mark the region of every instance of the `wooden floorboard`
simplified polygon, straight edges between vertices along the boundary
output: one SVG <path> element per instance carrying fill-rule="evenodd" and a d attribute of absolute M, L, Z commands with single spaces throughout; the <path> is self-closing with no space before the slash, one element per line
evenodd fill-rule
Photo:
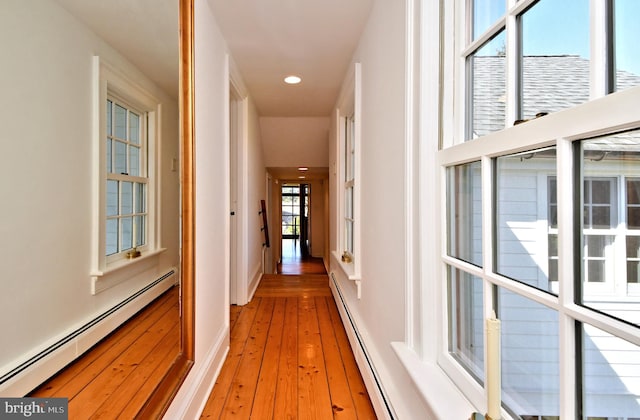
<path fill-rule="evenodd" d="M 69 418 L 75 419 L 96 418 L 112 419 L 121 418 L 134 418 L 160 380 L 164 376 L 179 350 L 179 336 L 178 287 L 173 287 L 122 326 L 104 339 L 82 356 L 29 394 L 30 397 L 61 397 L 69 399 Z"/>
<path fill-rule="evenodd" d="M 232 320 L 236 318 L 231 331 L 230 351 L 202 414 L 202 418 L 223 418 L 266 420 L 271 419 L 376 419 L 375 413 L 358 369 L 329 287 L 328 275 L 265 275 L 249 305 L 232 307 Z"/>

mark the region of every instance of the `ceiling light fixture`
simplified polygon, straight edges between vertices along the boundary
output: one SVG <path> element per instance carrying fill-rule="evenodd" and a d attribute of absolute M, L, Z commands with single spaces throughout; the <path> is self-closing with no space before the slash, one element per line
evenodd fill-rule
<path fill-rule="evenodd" d="M 302 79 L 298 76 L 292 75 L 285 77 L 284 81 L 288 84 L 298 84 L 300 83 Z"/>
<path fill-rule="evenodd" d="M 300 171 L 304 171 L 302 172 L 307 171 L 308 171 L 309 168 L 307 167 L 298 167 L 299 172 Z"/>

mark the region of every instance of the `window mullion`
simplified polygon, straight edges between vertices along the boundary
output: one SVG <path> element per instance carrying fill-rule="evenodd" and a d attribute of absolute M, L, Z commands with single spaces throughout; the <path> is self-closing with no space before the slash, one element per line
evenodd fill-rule
<path fill-rule="evenodd" d="M 613 34 L 612 16 L 613 10 L 612 3 L 608 0 L 591 0 L 590 5 L 591 10 L 590 17 L 591 51 L 590 70 L 590 99 L 595 99 L 606 95 L 614 90 L 614 67 L 611 41 Z"/>
<path fill-rule="evenodd" d="M 521 112 L 520 108 L 521 97 L 520 93 L 521 89 L 521 32 L 519 29 L 519 25 L 517 16 L 513 14 L 508 14 L 506 21 L 506 85 L 505 126 L 508 127 L 512 126 L 515 120 L 521 118 Z"/>
<path fill-rule="evenodd" d="M 573 145 L 571 141 L 564 139 L 559 139 L 557 143 L 557 180 L 558 242 L 559 312 L 560 399 L 560 418 L 576 418 L 577 401 L 576 376 L 576 365 L 577 345 L 575 337 L 575 320 L 565 309 L 574 303 L 575 292 L 574 288 L 576 271 L 574 265 L 577 260 L 575 255 L 576 249 L 574 245 L 575 229 L 580 229 L 580 222 L 574 227 L 575 206 L 580 204 L 580 200 L 575 194 L 574 183 L 575 178 Z"/>

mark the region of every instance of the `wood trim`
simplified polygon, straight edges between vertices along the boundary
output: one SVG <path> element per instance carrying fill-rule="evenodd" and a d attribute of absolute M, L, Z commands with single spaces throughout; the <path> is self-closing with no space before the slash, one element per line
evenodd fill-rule
<path fill-rule="evenodd" d="M 194 43 L 193 23 L 194 17 L 194 0 L 180 0 L 180 79 L 181 136 L 182 178 L 182 258 L 181 262 L 182 286 L 181 300 L 182 308 L 182 350 L 187 360 L 194 361 L 194 351 L 195 305 L 194 299 L 195 277 L 195 168 L 194 161 L 195 157 L 194 144 L 195 140 L 194 95 L 195 90 Z"/>
<path fill-rule="evenodd" d="M 194 113 L 194 34 L 193 30 L 194 20 L 194 0 L 179 0 L 180 18 L 180 67 L 179 71 L 180 83 L 179 96 L 180 118 L 180 154 L 181 158 L 182 236 L 180 299 L 181 311 L 181 339 L 180 352 L 170 369 L 156 388 L 136 418 L 160 419 L 166 411 L 186 377 L 194 362 L 195 346 L 194 330 L 195 326 L 195 302 L 194 298 L 195 280 L 195 192 L 194 142 L 195 138 Z"/>

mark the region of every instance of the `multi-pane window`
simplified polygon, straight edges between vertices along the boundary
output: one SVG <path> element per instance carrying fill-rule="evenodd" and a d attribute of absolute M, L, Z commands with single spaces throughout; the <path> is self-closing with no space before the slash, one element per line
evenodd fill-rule
<path fill-rule="evenodd" d="M 640 3 L 633 0 L 604 0 L 597 2 L 582 0 L 519 0 L 509 11 L 504 6 L 513 2 L 475 0 L 466 2 L 470 19 L 466 20 L 467 41 L 463 48 L 466 99 L 464 105 L 466 118 L 464 139 L 473 139 L 510 126 L 515 122 L 566 109 L 607 93 L 640 85 L 640 66 L 636 59 L 635 42 L 640 36 L 640 29 L 631 19 L 640 12 Z M 602 45 L 606 47 L 593 49 L 592 45 Z"/>
<path fill-rule="evenodd" d="M 133 107 L 110 95 L 106 104 L 106 144 L 105 148 L 106 180 L 106 256 L 116 255 L 132 249 L 146 245 L 148 219 L 147 190 L 148 180 L 146 170 L 147 166 L 146 155 L 146 118 L 145 113 L 138 111 Z"/>
<path fill-rule="evenodd" d="M 344 118 L 344 160 L 345 164 L 344 195 L 344 250 L 353 257 L 354 251 L 354 224 L 356 223 L 354 213 L 355 166 L 355 129 L 354 116 Z"/>
<path fill-rule="evenodd" d="M 638 25 L 631 24 L 627 16 L 640 12 L 640 3 L 632 1 L 540 0 L 499 1 L 459 0 L 456 7 L 442 6 L 456 17 L 456 37 L 454 53 L 450 55 L 457 76 L 443 75 L 453 86 L 443 94 L 445 106 L 451 102 L 458 113 L 443 115 L 442 162 L 446 201 L 441 210 L 446 216 L 442 279 L 447 291 L 447 353 L 438 360 L 468 394 L 476 391 L 467 382 L 488 388 L 487 359 L 483 322 L 494 310 L 502 323 L 501 350 L 502 408 L 510 418 L 599 418 L 636 419 L 640 410 L 640 380 L 635 361 L 640 359 L 640 125 L 633 105 L 640 101 L 640 72 L 630 39 L 637 39 Z M 460 365 L 468 375 L 460 380 Z M 617 89 L 625 92 L 602 98 Z"/>

